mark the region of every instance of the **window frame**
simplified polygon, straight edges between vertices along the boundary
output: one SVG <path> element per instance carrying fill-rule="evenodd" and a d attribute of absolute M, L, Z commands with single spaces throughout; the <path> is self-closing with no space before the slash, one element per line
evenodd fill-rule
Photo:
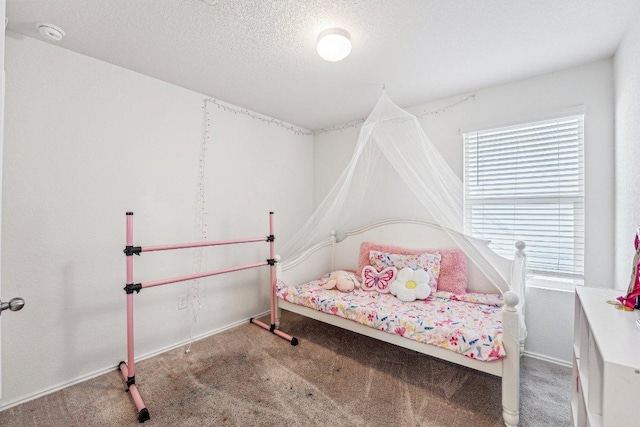
<path fill-rule="evenodd" d="M 526 203 L 526 199 L 521 196 L 516 196 L 509 200 L 496 198 L 492 200 L 485 198 L 477 200 L 472 203 L 468 196 L 470 185 L 468 181 L 469 169 L 468 161 L 470 157 L 468 136 L 475 134 L 476 144 L 479 134 L 486 133 L 520 129 L 530 126 L 540 126 L 545 123 L 550 123 L 579 117 L 580 129 L 578 140 L 578 164 L 576 168 L 579 174 L 579 191 L 575 197 L 562 197 L 558 195 L 551 197 L 531 197 L 529 201 L 542 205 L 570 203 L 575 211 L 576 205 L 582 212 L 571 216 L 574 223 L 572 244 L 575 255 L 578 244 L 582 247 L 578 264 L 578 272 L 574 261 L 572 273 L 565 273 L 558 271 L 530 268 L 533 274 L 535 286 L 557 288 L 564 290 L 584 283 L 585 261 L 586 220 L 585 203 L 585 172 L 585 124 L 587 120 L 586 108 L 580 106 L 533 118 L 524 119 L 514 122 L 497 124 L 469 129 L 460 129 L 463 143 L 463 182 L 464 198 L 463 202 L 464 232 L 473 236 L 482 237 L 482 234 L 474 232 L 471 206 L 476 205 L 481 205 L 488 200 L 495 205 L 502 204 L 517 207 L 518 201 Z"/>

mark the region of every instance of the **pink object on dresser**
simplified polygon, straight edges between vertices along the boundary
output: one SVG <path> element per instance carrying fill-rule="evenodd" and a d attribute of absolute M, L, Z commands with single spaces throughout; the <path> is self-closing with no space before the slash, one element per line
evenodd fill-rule
<path fill-rule="evenodd" d="M 358 271 L 361 271 L 366 265 L 370 265 L 369 254 L 371 250 L 376 251 L 392 253 L 402 255 L 413 255 L 425 253 L 437 253 L 441 255 L 440 268 L 440 272 L 438 280 L 438 291 L 445 291 L 457 294 L 466 294 L 468 273 L 468 263 L 465 255 L 459 248 L 435 249 L 414 249 L 370 242 L 362 242 L 360 247 Z"/>

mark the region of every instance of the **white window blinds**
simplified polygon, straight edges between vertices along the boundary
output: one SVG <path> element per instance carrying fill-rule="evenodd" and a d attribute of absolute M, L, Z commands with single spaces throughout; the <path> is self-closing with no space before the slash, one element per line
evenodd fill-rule
<path fill-rule="evenodd" d="M 475 236 L 490 239 L 492 249 L 503 256 L 512 257 L 515 240 L 524 240 L 527 244 L 528 267 L 537 274 L 582 279 L 584 272 L 584 162 L 583 157 L 584 135 L 584 115 L 576 115 L 557 119 L 463 134 L 465 157 L 465 224 L 466 232 Z"/>

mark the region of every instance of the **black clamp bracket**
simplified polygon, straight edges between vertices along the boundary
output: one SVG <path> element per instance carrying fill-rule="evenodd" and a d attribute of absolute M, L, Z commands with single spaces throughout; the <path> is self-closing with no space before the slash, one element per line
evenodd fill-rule
<path fill-rule="evenodd" d="M 139 293 L 142 288 L 142 284 L 140 283 L 135 284 L 131 283 L 133 284 L 126 284 L 126 286 L 124 288 L 125 292 L 128 294 L 135 292 Z"/>
<path fill-rule="evenodd" d="M 131 385 L 135 385 L 135 376 L 131 376 L 133 377 L 128 377 L 126 382 L 127 390 L 128 391 Z"/>
<path fill-rule="evenodd" d="M 268 264 L 268 265 L 273 266 L 277 263 L 276 262 L 275 259 L 268 259 L 266 260 Z"/>
<path fill-rule="evenodd" d="M 135 254 L 136 255 L 140 256 L 142 249 L 140 246 L 126 246 L 124 250 L 122 251 L 124 252 L 126 256 L 131 256 Z"/>
<path fill-rule="evenodd" d="M 266 241 L 269 242 L 273 242 L 275 241 L 275 237 L 274 235 L 270 235 L 266 237 Z"/>

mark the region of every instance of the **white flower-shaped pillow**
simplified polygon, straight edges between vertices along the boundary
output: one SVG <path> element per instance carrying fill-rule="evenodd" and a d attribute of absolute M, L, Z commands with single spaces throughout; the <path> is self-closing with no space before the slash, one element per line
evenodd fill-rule
<path fill-rule="evenodd" d="M 414 270 L 409 267 L 405 267 L 399 271 L 395 279 L 391 284 L 389 289 L 391 294 L 395 295 L 399 299 L 404 302 L 411 302 L 417 299 L 423 300 L 429 297 L 431 290 L 430 282 L 432 277 L 425 270 L 421 269 Z"/>

